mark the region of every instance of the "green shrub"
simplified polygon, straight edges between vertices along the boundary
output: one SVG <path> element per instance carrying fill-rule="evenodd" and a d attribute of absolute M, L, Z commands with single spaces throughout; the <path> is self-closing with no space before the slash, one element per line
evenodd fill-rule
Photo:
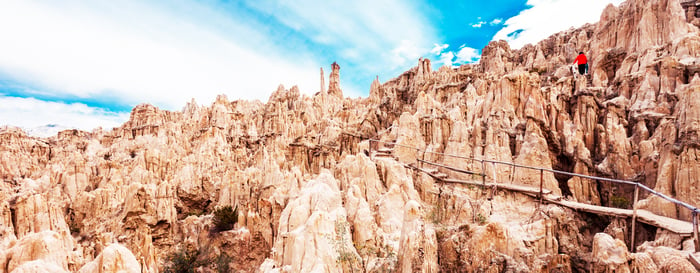
<path fill-rule="evenodd" d="M 215 232 L 219 232 L 233 229 L 234 225 L 237 223 L 238 217 L 238 208 L 232 209 L 232 206 L 224 206 L 224 207 L 217 209 L 213 212 L 213 225 L 212 230 Z"/>
<path fill-rule="evenodd" d="M 69 224 L 69 229 L 72 235 L 73 234 L 80 234 L 80 228 L 77 222 L 73 221 L 72 220 Z"/>
<path fill-rule="evenodd" d="M 331 234 L 325 234 L 326 238 L 332 243 L 334 248 L 338 254 L 336 261 L 339 265 L 343 266 L 347 265 L 351 269 L 353 269 L 358 261 L 358 258 L 352 250 L 352 249 L 347 247 L 348 242 L 352 243 L 350 236 L 347 231 L 350 225 L 346 220 L 342 219 L 338 219 L 335 223 L 335 236 L 331 236 Z"/>
<path fill-rule="evenodd" d="M 480 225 L 484 225 L 487 221 L 487 218 L 483 215 L 480 213 L 478 213 L 475 218 L 476 222 Z"/>
<path fill-rule="evenodd" d="M 206 265 L 205 261 L 198 260 L 199 250 L 182 248 L 178 251 L 171 253 L 168 257 L 165 263 L 164 272 L 167 273 L 195 273 L 197 268 L 201 266 Z"/>
<path fill-rule="evenodd" d="M 170 254 L 167 258 L 164 265 L 164 273 L 191 273 L 200 272 L 196 270 L 201 267 L 211 270 L 215 269 L 215 272 L 224 273 L 231 272 L 230 264 L 233 260 L 231 257 L 223 253 L 217 257 L 213 257 L 210 248 L 205 247 L 204 250 L 191 248 L 182 248 Z M 212 272 L 206 270 L 203 272 Z"/>
<path fill-rule="evenodd" d="M 232 272 L 230 265 L 230 264 L 233 260 L 231 257 L 224 253 L 222 253 L 216 260 L 216 267 L 217 271 L 221 273 Z"/>
<path fill-rule="evenodd" d="M 613 207 L 626 209 L 629 208 L 630 202 L 626 197 L 613 195 L 610 199 L 610 203 Z"/>
<path fill-rule="evenodd" d="M 437 206 L 433 206 L 433 207 L 430 211 L 427 218 L 434 224 L 436 225 L 440 223 L 440 209 L 439 205 L 435 205 Z"/>

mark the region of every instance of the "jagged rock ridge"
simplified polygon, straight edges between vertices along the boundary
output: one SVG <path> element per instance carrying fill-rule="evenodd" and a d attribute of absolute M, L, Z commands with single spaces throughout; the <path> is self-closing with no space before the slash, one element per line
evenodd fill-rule
<path fill-rule="evenodd" d="M 34 138 L 15 128 L 2 128 L 0 138 L 0 272 L 90 272 L 99 267 L 107 272 L 160 272 L 171 260 L 168 255 L 186 248 L 202 250 L 201 259 L 229 256 L 234 270 L 249 272 L 350 272 L 358 268 L 366 272 L 400 271 L 405 272 L 609 272 L 656 272 L 671 268 L 693 270 L 685 256 L 695 247 L 690 239 L 640 224 L 634 253 L 629 253 L 628 221 L 580 213 L 554 205 L 539 206 L 535 199 L 522 195 L 437 183 L 429 176 L 404 168 L 419 156 L 415 150 L 396 145 L 389 157 L 367 157 L 372 138 L 433 151 L 642 182 L 660 192 L 692 204 L 700 204 L 697 149 L 700 115 L 698 111 L 700 40 L 690 4 L 676 0 L 630 1 L 603 11 L 600 22 L 558 33 L 536 44 L 514 51 L 504 42 L 493 42 L 484 48 L 481 63 L 433 71 L 429 60 L 420 59 L 418 66 L 385 83 L 372 82 L 368 99 L 343 99 L 337 63 L 332 66 L 328 89 L 310 97 L 280 86 L 266 103 L 229 100 L 222 95 L 208 108 L 191 101 L 180 111 L 164 111 L 146 104 L 133 108 L 129 121 L 111 131 L 64 131 L 49 139 Z M 632 189 L 577 178 L 547 175 L 544 188 L 580 202 L 609 205 L 631 199 Z M 213 209 L 229 205 L 239 207 L 238 227 L 230 231 L 211 233 Z M 690 219 L 688 212 L 658 198 L 644 196 L 640 207 L 672 218 Z M 486 170 L 489 179 L 506 179 L 520 185 L 537 185 L 534 175 L 499 167 Z M 591 59 L 591 78 L 573 78 L 568 67 L 578 51 L 586 51 Z M 481 170 L 468 161 L 428 154 L 425 159 L 461 168 Z M 216 270 L 214 261 L 205 270 Z"/>

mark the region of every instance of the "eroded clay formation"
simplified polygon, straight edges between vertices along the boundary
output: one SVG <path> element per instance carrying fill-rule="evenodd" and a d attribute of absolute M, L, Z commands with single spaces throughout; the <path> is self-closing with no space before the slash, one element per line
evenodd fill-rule
<path fill-rule="evenodd" d="M 640 182 L 662 193 L 693 205 L 700 204 L 700 138 L 700 42 L 695 1 L 663 0 L 632 0 L 605 9 L 599 22 L 558 33 L 538 43 L 514 51 L 504 42 L 493 42 L 484 48 L 481 63 L 432 71 L 430 61 L 422 58 L 417 66 L 388 82 L 372 82 L 369 98 L 344 98 L 339 80 L 339 65 L 333 64 L 328 85 L 312 96 L 302 95 L 296 87 L 277 89 L 266 102 L 232 101 L 221 95 L 208 107 L 192 101 L 180 111 L 165 111 L 144 103 L 134 108 L 127 123 L 113 130 L 65 131 L 46 139 L 32 137 L 13 127 L 0 130 L 0 272 L 161 272 L 179 249 L 199 249 L 201 261 L 228 255 L 232 270 L 251 272 L 659 272 L 695 272 L 687 257 L 695 248 L 691 238 L 639 223 L 634 251 L 630 251 L 629 219 L 577 212 L 518 193 L 438 182 L 427 174 L 406 167 L 418 158 L 480 173 L 482 167 L 467 160 L 414 150 L 418 149 Z M 574 177 L 548 175 L 543 178 L 543 188 L 574 202 L 631 208 L 632 189 Z M 637 207 L 664 216 L 689 221 L 691 213 L 655 196 L 642 195 Z M 498 166 L 485 171 L 487 179 L 536 187 L 539 175 Z M 225 206 L 238 207 L 238 222 L 233 230 L 212 233 L 212 211 Z M 585 51 L 591 60 L 591 76 L 574 78 L 569 67 L 579 51 Z M 370 138 L 399 144 L 393 148 L 368 142 Z M 200 269 L 215 272 L 221 263 L 211 262 Z M 474 179 L 474 175 L 451 173 L 457 179 Z M 386 156 L 376 156 L 378 148 L 391 148 Z"/>

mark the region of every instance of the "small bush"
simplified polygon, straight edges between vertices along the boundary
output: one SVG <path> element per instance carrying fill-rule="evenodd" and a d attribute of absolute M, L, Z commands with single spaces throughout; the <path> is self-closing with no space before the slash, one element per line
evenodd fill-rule
<path fill-rule="evenodd" d="M 198 260 L 199 251 L 194 249 L 184 249 L 174 252 L 169 256 L 165 263 L 164 272 L 167 273 L 195 273 L 197 268 L 207 264 L 203 261 Z"/>
<path fill-rule="evenodd" d="M 440 223 L 440 209 L 439 205 L 435 205 L 430 211 L 427 218 L 434 224 L 436 225 Z"/>
<path fill-rule="evenodd" d="M 75 221 L 71 221 L 69 224 L 69 229 L 72 235 L 73 234 L 80 234 L 80 228 L 76 222 Z"/>
<path fill-rule="evenodd" d="M 338 254 L 337 260 L 336 260 L 339 265 L 343 266 L 347 265 L 352 269 L 358 261 L 358 258 L 352 250 L 353 249 L 347 248 L 348 242 L 352 243 L 352 242 L 347 231 L 350 225 L 346 220 L 342 219 L 338 219 L 335 223 L 335 236 L 329 236 L 332 234 L 326 234 L 326 237 L 333 245 Z"/>
<path fill-rule="evenodd" d="M 215 271 L 213 272 L 225 273 L 231 272 L 230 264 L 233 260 L 233 258 L 223 253 L 216 257 L 212 255 L 211 249 L 207 247 L 203 249 L 183 248 L 170 254 L 164 264 L 164 273 L 189 273 L 202 272 L 197 270 L 199 267 Z M 212 271 L 205 270 L 204 272 L 212 272 Z"/>
<path fill-rule="evenodd" d="M 215 232 L 219 232 L 233 229 L 234 225 L 237 223 L 238 217 L 238 208 L 232 209 L 232 206 L 227 206 L 217 209 L 213 213 L 213 226 L 212 230 Z"/>
<path fill-rule="evenodd" d="M 190 216 L 201 216 L 205 214 L 205 211 L 202 209 L 200 209 L 194 208 L 185 213 L 185 218 L 189 217 Z"/>
<path fill-rule="evenodd" d="M 476 222 L 480 225 L 484 225 L 487 221 L 487 218 L 483 215 L 480 213 L 478 213 L 475 218 Z"/>
<path fill-rule="evenodd" d="M 223 273 L 230 272 L 232 271 L 230 265 L 230 264 L 233 260 L 231 257 L 224 253 L 222 253 L 216 260 L 216 268 L 218 272 Z"/>
<path fill-rule="evenodd" d="M 626 209 L 629 208 L 630 202 L 628 199 L 622 196 L 613 196 L 610 198 L 610 202 L 613 207 Z"/>

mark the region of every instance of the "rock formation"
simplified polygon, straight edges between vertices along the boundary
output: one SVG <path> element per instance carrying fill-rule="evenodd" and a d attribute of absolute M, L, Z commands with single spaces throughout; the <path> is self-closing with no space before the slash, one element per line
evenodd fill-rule
<path fill-rule="evenodd" d="M 386 82 L 373 81 L 368 99 L 343 98 L 337 64 L 333 63 L 327 91 L 308 96 L 281 85 L 266 102 L 230 101 L 222 94 L 209 107 L 190 102 L 180 111 L 166 111 L 147 104 L 135 106 L 127 123 L 108 131 L 66 130 L 51 138 L 33 138 L 17 128 L 0 128 L 0 272 L 157 272 L 188 257 L 175 255 L 194 249 L 191 263 L 203 272 L 230 271 L 242 272 L 564 272 L 694 272 L 687 256 L 695 249 L 692 239 L 644 224 L 636 225 L 635 243 L 630 249 L 629 220 L 575 211 L 519 193 L 441 182 L 406 165 L 425 167 L 417 159 L 474 171 L 473 175 L 442 170 L 456 179 L 539 186 L 570 201 L 631 209 L 634 188 L 579 177 L 514 169 L 503 165 L 481 164 L 468 158 L 488 159 L 596 176 L 638 181 L 657 191 L 693 205 L 700 204 L 699 182 L 700 78 L 700 35 L 691 15 L 695 6 L 676 0 L 629 0 L 618 7 L 608 6 L 597 23 L 558 33 L 536 44 L 514 50 L 501 40 L 484 47 L 481 63 L 433 70 L 428 59 L 420 59 L 417 66 Z M 670 217 L 689 221 L 692 213 L 657 197 L 643 193 L 637 207 Z M 233 230 L 215 231 L 214 210 L 228 206 L 238 208 L 237 223 Z M 574 78 L 568 67 L 579 50 L 587 53 L 591 60 L 591 78 Z M 397 144 L 379 144 L 368 139 L 376 139 Z M 390 154 L 378 156 L 380 147 Z"/>
<path fill-rule="evenodd" d="M 339 73 L 340 67 L 335 61 L 331 66 L 332 70 L 329 76 L 329 81 L 328 94 L 341 98 L 343 97 L 343 94 L 340 85 L 340 75 Z"/>
<path fill-rule="evenodd" d="M 700 26 L 700 1 L 696 0 L 681 0 L 681 4 L 683 8 L 686 12 L 686 15 L 687 21 L 695 25 L 696 26 Z"/>

